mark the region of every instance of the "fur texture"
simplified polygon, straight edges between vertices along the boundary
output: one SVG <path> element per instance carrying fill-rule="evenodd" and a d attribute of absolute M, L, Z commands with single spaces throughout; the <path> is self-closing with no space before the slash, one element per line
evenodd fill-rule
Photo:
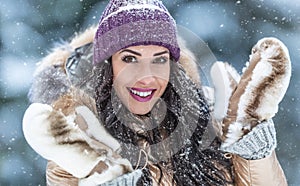
<path fill-rule="evenodd" d="M 30 102 L 35 103 L 33 102 L 37 103 L 50 104 L 58 99 L 62 96 L 70 92 L 70 84 L 63 68 L 58 66 L 53 65 L 55 66 L 50 66 L 44 69 L 35 75 L 33 82 L 28 95 L 29 97 Z"/>
<path fill-rule="evenodd" d="M 55 162 L 69 173 L 78 178 L 84 178 L 89 175 L 94 174 L 98 174 L 97 170 L 100 170 L 106 174 L 110 174 L 110 177 L 102 178 L 101 183 L 108 181 L 132 170 L 131 165 L 128 160 L 120 158 L 113 150 L 118 148 L 118 142 L 103 130 L 102 126 L 87 107 L 77 107 L 77 113 L 73 113 L 67 116 L 64 115 L 61 111 L 55 110 L 50 106 L 45 104 L 33 103 L 27 110 L 24 116 L 23 123 L 23 130 L 25 138 L 34 150 L 46 159 L 51 160 Z M 90 116 L 86 122 L 88 130 L 94 130 L 93 132 L 101 131 L 100 135 L 98 134 L 97 140 L 95 140 L 80 129 L 78 125 L 74 123 L 76 115 L 86 116 Z M 104 163 L 105 166 L 100 169 L 95 169 L 100 162 Z"/>
<path fill-rule="evenodd" d="M 36 64 L 38 65 L 34 73 L 34 78 L 29 93 L 29 99 L 33 104 L 33 102 L 50 104 L 61 96 L 69 92 L 71 84 L 66 73 L 66 63 L 71 55 L 75 49 L 93 41 L 94 35 L 96 31 L 96 27 L 92 26 L 84 31 L 83 33 L 76 33 L 73 39 L 69 42 L 63 42 L 59 44 L 49 52 L 49 54 Z"/>
<path fill-rule="evenodd" d="M 218 121 L 223 118 L 222 122 L 223 128 L 222 138 L 224 142 L 223 147 L 228 146 L 237 141 L 244 135 L 248 133 L 254 127 L 263 121 L 271 119 L 278 112 L 278 105 L 282 99 L 288 87 L 291 74 L 291 64 L 288 50 L 282 42 L 275 38 L 262 38 L 253 48 L 248 65 L 245 69 L 241 78 L 236 87 L 231 87 L 231 83 L 234 78 L 228 76 L 226 69 L 221 70 L 222 77 L 215 81 L 216 90 L 218 91 L 217 95 L 222 96 L 220 92 L 225 90 L 225 94 L 223 98 L 215 100 L 217 101 L 216 106 L 220 105 L 221 107 L 220 111 L 216 113 Z M 213 70 L 212 76 L 218 76 L 217 70 Z M 218 70 L 223 69 L 222 65 L 218 64 Z M 231 98 L 227 101 L 228 96 Z"/>

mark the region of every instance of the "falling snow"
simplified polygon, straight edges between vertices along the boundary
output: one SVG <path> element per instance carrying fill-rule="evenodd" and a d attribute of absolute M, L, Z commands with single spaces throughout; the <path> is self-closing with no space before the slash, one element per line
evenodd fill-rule
<path fill-rule="evenodd" d="M 0 185 L 45 185 L 45 173 L 46 161 L 34 152 L 27 144 L 24 139 L 21 125 L 23 114 L 29 103 L 27 96 L 37 62 L 51 50 L 55 44 L 74 36 L 74 32 L 80 32 L 90 25 L 97 23 L 107 1 L 95 3 L 91 0 L 73 0 L 55 1 L 31 0 L 33 1 L 11 0 L 1 2 L 0 7 L 0 94 L 1 98 L 0 117 Z M 277 153 L 290 185 L 300 185 L 300 157 L 299 138 L 300 126 L 300 98 L 298 93 L 300 89 L 300 62 L 299 30 L 300 16 L 300 1 L 298 0 L 288 2 L 283 0 L 244 1 L 218 2 L 209 0 L 205 1 L 199 1 L 165 0 L 165 4 L 179 24 L 190 29 L 208 44 L 218 60 L 231 62 L 241 72 L 250 51 L 251 46 L 263 37 L 268 36 L 278 37 L 289 47 L 293 70 L 291 82 L 286 95 L 279 107 L 279 111 L 274 119 L 277 131 L 278 144 Z M 208 79 L 209 68 L 203 68 L 204 76 Z M 16 4 L 20 5 L 21 8 L 16 8 Z M 187 153 L 182 156 L 188 158 Z M 197 166 L 192 163 L 192 167 Z"/>

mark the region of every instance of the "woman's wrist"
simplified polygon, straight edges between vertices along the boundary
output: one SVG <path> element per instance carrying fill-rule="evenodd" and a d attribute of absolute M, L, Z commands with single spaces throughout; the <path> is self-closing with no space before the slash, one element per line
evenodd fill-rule
<path fill-rule="evenodd" d="M 250 132 L 241 139 L 230 146 L 223 148 L 221 146 L 221 150 L 224 151 L 239 155 L 240 156 L 246 159 L 254 160 L 257 159 L 261 159 L 268 156 L 273 152 L 276 147 L 277 143 L 276 137 L 276 133 L 273 121 L 272 120 L 268 120 L 268 121 L 263 122 L 258 125 Z"/>

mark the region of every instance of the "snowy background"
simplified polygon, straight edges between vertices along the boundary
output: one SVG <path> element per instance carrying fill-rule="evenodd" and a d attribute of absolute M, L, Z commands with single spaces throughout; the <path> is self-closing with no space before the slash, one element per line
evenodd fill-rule
<path fill-rule="evenodd" d="M 107 1 L 84 0 L 0 0 L 0 129 L 0 185 L 45 185 L 45 171 L 46 161 L 34 152 L 26 143 L 22 133 L 21 123 L 23 114 L 28 105 L 27 94 L 37 61 L 47 54 L 57 41 L 68 40 L 75 32 L 83 30 L 89 26 L 97 23 Z M 179 24 L 191 30 L 206 42 L 218 60 L 229 61 L 240 71 L 247 60 L 251 47 L 261 38 L 267 36 L 275 36 L 282 40 L 289 48 L 293 67 L 292 79 L 287 93 L 284 99 L 280 104 L 280 109 L 274 120 L 277 126 L 278 147 L 277 154 L 288 179 L 289 185 L 300 185 L 300 125 L 300 72 L 300 16 L 300 0 L 256 0 L 226 1 L 216 0 L 204 1 L 169 0 L 164 2 Z"/>

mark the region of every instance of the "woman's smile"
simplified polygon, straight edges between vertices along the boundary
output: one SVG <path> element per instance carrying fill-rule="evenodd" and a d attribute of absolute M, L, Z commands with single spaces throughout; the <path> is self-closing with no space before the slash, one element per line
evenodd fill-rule
<path fill-rule="evenodd" d="M 146 102 L 151 100 L 156 90 L 157 89 L 143 88 L 133 88 L 135 87 L 129 88 L 129 87 L 127 88 L 129 92 L 132 97 L 133 98 L 138 101 L 141 102 Z"/>

